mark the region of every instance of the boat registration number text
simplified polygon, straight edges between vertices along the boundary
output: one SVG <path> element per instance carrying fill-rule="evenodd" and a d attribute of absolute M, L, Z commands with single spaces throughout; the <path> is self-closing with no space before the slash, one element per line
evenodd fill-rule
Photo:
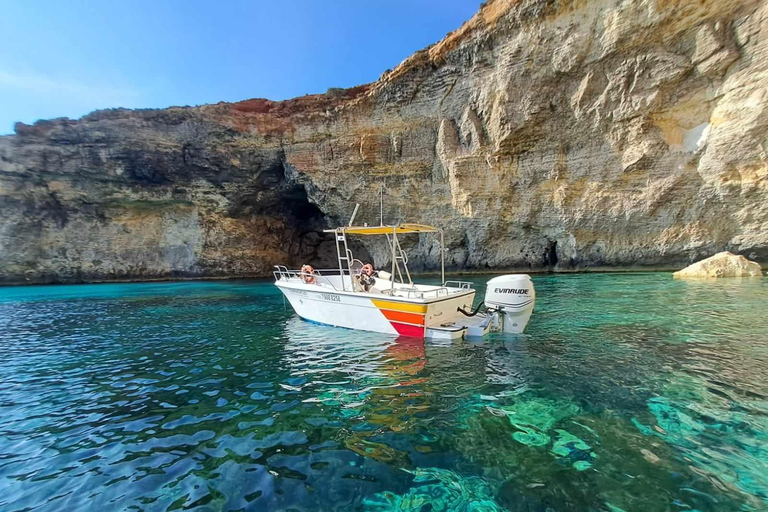
<path fill-rule="evenodd" d="M 322 300 L 337 302 L 341 302 L 340 297 L 339 295 L 323 293 L 321 293 L 320 296 Z"/>

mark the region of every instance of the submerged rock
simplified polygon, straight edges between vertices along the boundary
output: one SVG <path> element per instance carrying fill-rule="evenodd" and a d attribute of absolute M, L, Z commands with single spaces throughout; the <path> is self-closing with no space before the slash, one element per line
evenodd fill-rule
<path fill-rule="evenodd" d="M 725 251 L 693 264 L 680 271 L 674 273 L 674 277 L 679 278 L 702 277 L 706 278 L 725 277 L 749 277 L 762 275 L 761 266 L 757 263 L 751 261 L 742 256 Z"/>
<path fill-rule="evenodd" d="M 426 511 L 439 512 L 443 511 L 462 512 L 500 512 L 504 510 L 495 500 L 496 490 L 495 485 L 478 476 L 464 477 L 452 471 L 439 468 L 418 468 L 414 471 L 404 470 L 414 475 L 414 486 L 401 496 L 391 492 L 382 492 L 363 500 L 364 510 L 369 511 L 386 512 L 395 511 L 404 512 L 408 511 L 421 512 Z"/>

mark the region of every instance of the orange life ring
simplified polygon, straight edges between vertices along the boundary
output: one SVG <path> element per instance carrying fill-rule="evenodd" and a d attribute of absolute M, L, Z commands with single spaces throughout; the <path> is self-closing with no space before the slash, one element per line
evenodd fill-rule
<path fill-rule="evenodd" d="M 311 284 L 315 283 L 314 268 L 310 265 L 306 264 L 301 267 L 300 276 L 302 281 L 307 284 Z"/>
<path fill-rule="evenodd" d="M 361 269 L 361 274 L 364 274 L 368 276 L 373 276 L 374 272 L 374 268 L 370 263 L 366 263 Z"/>

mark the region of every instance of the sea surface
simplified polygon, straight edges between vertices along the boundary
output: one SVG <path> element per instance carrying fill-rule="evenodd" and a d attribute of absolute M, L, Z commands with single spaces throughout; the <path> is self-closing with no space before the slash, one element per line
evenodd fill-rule
<path fill-rule="evenodd" d="M 675 281 L 669 273 L 534 275 L 538 303 L 526 335 L 440 343 L 319 326 L 298 319 L 273 285 L 265 281 L 193 282 L 0 288 L 0 511 L 322 510 L 417 511 L 755 511 L 768 509 L 768 287 L 766 280 Z M 481 292 L 488 277 L 473 277 Z"/>

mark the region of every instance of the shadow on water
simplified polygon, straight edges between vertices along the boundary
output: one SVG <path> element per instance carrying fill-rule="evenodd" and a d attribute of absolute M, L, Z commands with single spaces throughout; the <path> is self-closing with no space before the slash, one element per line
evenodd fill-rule
<path fill-rule="evenodd" d="M 669 274 L 537 275 L 537 308 L 526 335 L 439 343 L 320 326 L 298 320 L 269 282 L 197 282 L 0 289 L 0 324 L 5 351 L 0 369 L 0 510 L 75 510 L 82 509 L 199 510 L 645 510 L 762 510 L 768 502 L 768 342 L 768 321 L 762 309 L 768 294 L 764 281 L 674 282 Z"/>

